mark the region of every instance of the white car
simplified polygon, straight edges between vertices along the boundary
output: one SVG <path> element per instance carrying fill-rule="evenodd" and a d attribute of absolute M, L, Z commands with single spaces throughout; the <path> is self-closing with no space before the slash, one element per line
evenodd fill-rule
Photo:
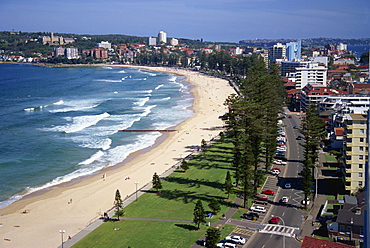
<path fill-rule="evenodd" d="M 306 202 L 307 201 L 303 200 L 301 201 L 302 205 L 306 205 L 305 202 L 306 204 Z M 307 206 L 308 205 L 310 204 L 310 200 L 308 198 L 307 202 Z"/>
<path fill-rule="evenodd" d="M 288 203 L 289 199 L 287 196 L 285 196 L 281 198 L 280 201 L 282 203 Z"/>
<path fill-rule="evenodd" d="M 225 240 L 234 242 L 238 244 L 245 244 L 246 240 L 243 238 L 239 236 L 227 236 L 225 239 Z"/>
<path fill-rule="evenodd" d="M 228 242 L 224 243 L 218 243 L 217 246 L 219 248 L 237 248 L 236 244 L 230 243 L 231 242 Z"/>
<path fill-rule="evenodd" d="M 279 175 L 280 173 L 280 171 L 278 170 L 270 170 L 269 173 L 273 175 Z"/>
<path fill-rule="evenodd" d="M 273 163 L 279 165 L 286 165 L 287 163 L 287 162 L 280 160 L 274 160 Z"/>
<path fill-rule="evenodd" d="M 252 211 L 264 213 L 267 211 L 265 207 L 259 206 L 253 206 L 249 209 Z"/>

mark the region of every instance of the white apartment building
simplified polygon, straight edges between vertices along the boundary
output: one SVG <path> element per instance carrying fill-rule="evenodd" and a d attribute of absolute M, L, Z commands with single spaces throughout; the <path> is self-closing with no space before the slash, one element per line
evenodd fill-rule
<path fill-rule="evenodd" d="M 148 45 L 151 46 L 155 46 L 157 42 L 157 38 L 155 37 L 149 37 L 148 40 Z"/>
<path fill-rule="evenodd" d="M 320 67 L 318 63 L 309 63 L 304 67 L 296 68 L 296 89 L 300 89 L 304 88 L 307 84 L 319 84 L 326 87 L 327 85 L 327 69 L 325 66 L 321 66 Z"/>
<path fill-rule="evenodd" d="M 73 47 L 69 47 L 71 48 L 65 48 L 65 52 L 64 54 L 67 59 L 74 59 L 79 58 L 78 51 L 78 49 Z"/>
<path fill-rule="evenodd" d="M 164 31 L 160 31 L 158 34 L 158 41 L 159 45 L 161 43 L 167 43 L 167 35 Z"/>
<path fill-rule="evenodd" d="M 113 49 L 111 47 L 111 43 L 110 43 L 107 41 L 102 41 L 99 43 L 97 43 L 97 47 L 103 48 L 109 50 Z"/>
<path fill-rule="evenodd" d="M 170 44 L 173 46 L 177 46 L 178 44 L 178 39 L 173 38 L 170 40 Z"/>

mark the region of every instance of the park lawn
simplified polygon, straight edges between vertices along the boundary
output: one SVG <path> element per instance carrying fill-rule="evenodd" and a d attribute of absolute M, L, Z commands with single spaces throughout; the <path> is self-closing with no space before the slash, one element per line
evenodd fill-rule
<path fill-rule="evenodd" d="M 205 233 L 207 226 L 201 225 L 201 230 L 195 230 L 195 226 L 189 223 L 170 222 L 158 221 L 128 220 L 119 221 L 121 222 L 111 221 L 107 222 L 99 228 L 95 230 L 89 235 L 72 247 L 77 248 L 83 248 L 87 247 L 91 248 L 98 247 L 120 247 L 125 248 L 129 247 L 134 248 L 145 248 L 149 247 L 154 248 L 173 247 L 177 247 L 181 248 L 186 247 L 190 247 L 196 243 Z M 221 230 L 221 237 L 224 238 L 234 229 L 234 226 L 226 225 Z M 120 230 L 114 230 L 115 228 Z"/>
<path fill-rule="evenodd" d="M 138 218 L 151 218 L 181 220 L 193 221 L 193 213 L 196 201 L 201 200 L 205 211 L 210 211 L 208 205 L 211 197 L 214 197 L 220 202 L 221 210 L 218 215 L 206 220 L 208 222 L 217 222 L 223 213 L 225 213 L 236 199 L 236 195 L 240 193 L 237 189 L 227 200 L 227 195 L 223 190 L 227 171 L 229 170 L 232 176 L 231 166 L 232 158 L 232 144 L 227 142 L 215 144 L 205 152 L 188 162 L 190 169 L 185 173 L 180 169 L 162 181 L 162 188 L 159 194 L 154 189 L 138 198 L 138 201 L 131 204 L 125 208 L 125 217 Z M 124 220 L 120 222 L 109 222 L 105 223 L 99 227 L 73 247 L 180 247 L 190 247 L 205 234 L 207 227 L 201 224 L 201 230 L 195 230 L 195 225 L 190 223 L 171 222 L 165 221 L 131 220 Z M 225 225 L 222 230 L 222 237 L 228 235 L 234 228 L 235 226 Z M 114 231 L 114 228 L 120 228 L 120 231 Z"/>
<path fill-rule="evenodd" d="M 227 211 L 236 199 L 236 194 L 232 194 L 228 200 L 227 195 L 223 190 L 226 174 L 229 169 L 232 175 L 230 160 L 232 155 L 231 153 L 220 153 L 218 145 L 225 146 L 225 143 L 220 144 L 215 144 L 214 147 L 210 148 L 202 155 L 188 162 L 190 169 L 185 173 L 179 169 L 161 182 L 163 187 L 158 195 L 155 189 L 139 197 L 138 201 L 131 204 L 125 208 L 125 217 L 150 218 L 163 218 L 168 219 L 193 220 L 193 212 L 196 202 L 201 199 L 205 211 L 210 211 L 208 205 L 212 197 L 216 198 L 220 204 L 221 210 L 217 216 L 206 220 L 210 222 L 217 222 L 220 216 Z"/>

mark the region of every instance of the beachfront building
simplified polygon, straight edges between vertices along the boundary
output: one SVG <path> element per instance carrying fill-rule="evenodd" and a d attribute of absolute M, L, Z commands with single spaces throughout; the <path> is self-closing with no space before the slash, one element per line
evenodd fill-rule
<path fill-rule="evenodd" d="M 345 186 L 345 190 L 351 193 L 356 192 L 359 188 L 364 187 L 365 183 L 365 164 L 368 158 L 368 153 L 366 137 L 367 137 L 367 112 L 362 114 L 348 114 L 344 115 L 344 135 L 345 139 L 343 145 L 343 158 L 342 169 L 343 175 L 342 179 Z"/>
<path fill-rule="evenodd" d="M 158 41 L 159 45 L 161 43 L 167 43 L 167 35 L 164 31 L 160 31 L 158 34 Z"/>
<path fill-rule="evenodd" d="M 286 46 L 281 43 L 277 43 L 277 44 L 273 46 L 268 49 L 268 67 L 269 67 L 276 62 L 276 60 L 280 59 L 284 59 L 286 56 Z"/>
<path fill-rule="evenodd" d="M 302 89 L 308 84 L 320 84 L 323 86 L 327 86 L 327 68 L 324 66 L 317 63 L 312 62 L 307 64 L 305 65 L 307 66 L 303 67 L 296 68 L 296 88 L 298 89 Z"/>
<path fill-rule="evenodd" d="M 97 59 L 107 59 L 108 57 L 108 50 L 100 47 L 92 49 L 84 50 L 83 49 L 83 54 L 86 54 L 87 56 L 91 56 Z"/>
<path fill-rule="evenodd" d="M 54 48 L 53 57 L 64 56 L 65 48 L 61 47 L 56 47 L 58 48 Z"/>
<path fill-rule="evenodd" d="M 151 46 L 155 46 L 157 44 L 157 40 L 156 37 L 149 37 L 148 40 L 148 45 Z"/>
<path fill-rule="evenodd" d="M 65 48 L 64 55 L 67 59 L 75 59 L 79 58 L 78 51 L 78 49 L 73 47 L 69 47 L 71 48 Z"/>
<path fill-rule="evenodd" d="M 301 40 L 296 41 L 298 42 L 292 42 L 286 43 L 286 56 L 287 56 L 289 61 L 301 60 Z"/>

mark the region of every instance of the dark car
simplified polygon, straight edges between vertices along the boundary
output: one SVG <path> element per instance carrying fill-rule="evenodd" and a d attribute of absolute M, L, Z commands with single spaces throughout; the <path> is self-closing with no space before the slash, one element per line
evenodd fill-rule
<path fill-rule="evenodd" d="M 259 217 L 260 216 L 256 213 L 250 212 L 252 213 L 246 213 L 242 214 L 241 218 L 247 219 L 250 220 L 257 220 Z"/>
<path fill-rule="evenodd" d="M 268 204 L 268 198 L 263 197 L 259 197 L 255 199 L 254 198 L 254 203 L 261 204 L 265 205 Z"/>
<path fill-rule="evenodd" d="M 298 135 L 296 139 L 298 140 L 302 140 L 302 136 Z"/>
<path fill-rule="evenodd" d="M 294 125 L 296 126 L 293 126 L 294 129 L 298 129 L 298 126 Z"/>

